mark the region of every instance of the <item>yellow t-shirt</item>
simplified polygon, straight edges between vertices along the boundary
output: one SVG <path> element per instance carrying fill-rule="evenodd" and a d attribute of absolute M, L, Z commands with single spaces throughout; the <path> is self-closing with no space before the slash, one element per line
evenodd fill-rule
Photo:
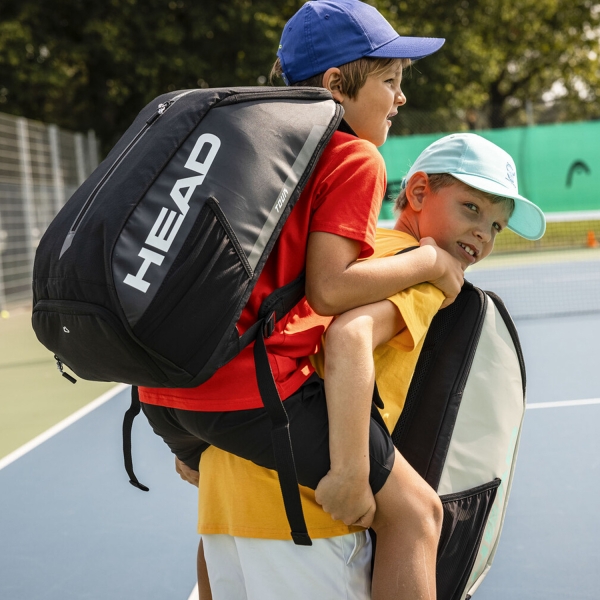
<path fill-rule="evenodd" d="M 202 534 L 220 534 L 267 539 L 291 539 L 289 526 L 285 513 L 277 473 L 210 446 L 202 455 L 200 469 L 198 532 Z M 401 313 L 406 326 L 398 335 L 375 351 L 376 378 L 379 391 L 385 406 L 381 412 L 388 428 L 391 432 L 399 418 L 427 330 L 444 299 L 442 292 L 430 284 L 420 284 L 389 297 Z M 313 490 L 300 485 L 302 503 L 309 534 L 313 538 L 328 538 L 347 534 L 360 528 L 346 526 L 342 521 L 335 521 L 316 503 Z M 418 242 L 410 235 L 398 231 L 378 229 L 374 257 L 391 256 L 410 246 L 418 246 Z M 319 371 L 318 357 L 314 362 Z"/>

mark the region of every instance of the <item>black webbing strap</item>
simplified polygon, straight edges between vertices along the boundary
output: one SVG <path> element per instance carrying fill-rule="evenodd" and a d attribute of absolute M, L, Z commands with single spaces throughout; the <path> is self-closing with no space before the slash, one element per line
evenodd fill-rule
<path fill-rule="evenodd" d="M 374 382 L 373 398 L 373 402 L 376 407 L 383 409 L 385 408 L 383 401 L 380 396 L 376 382 Z"/>
<path fill-rule="evenodd" d="M 265 323 L 269 329 L 265 336 L 268 338 L 274 329 L 275 323 L 287 314 L 304 296 L 305 279 L 304 272 L 296 279 L 282 287 L 277 289 L 270 294 L 262 303 L 259 310 L 257 322 L 252 325 L 241 335 L 237 349 L 237 354 L 250 343 L 256 339 L 260 329 L 265 327 Z M 271 315 L 275 312 L 275 318 Z"/>
<path fill-rule="evenodd" d="M 123 426 L 123 452 L 126 472 L 130 478 L 130 482 L 133 486 L 138 488 L 143 491 L 149 491 L 148 487 L 140 483 L 134 473 L 133 468 L 131 448 L 131 440 L 133 420 L 139 413 L 141 409 L 141 405 L 139 399 L 139 395 L 137 386 L 132 386 L 131 401 L 131 405 L 124 415 Z"/>
<path fill-rule="evenodd" d="M 254 347 L 254 355 L 256 367 L 258 386 L 265 408 L 272 422 L 272 442 L 276 465 L 287 518 L 291 528 L 291 535 L 295 544 L 308 546 L 312 544 L 307 529 L 302 507 L 289 429 L 289 420 L 275 384 L 267 354 L 264 338 L 269 336 L 275 321 L 274 312 L 259 330 Z"/>
<path fill-rule="evenodd" d="M 419 248 L 419 246 L 411 246 L 403 249 L 396 253 L 396 255 L 403 254 L 414 250 Z"/>

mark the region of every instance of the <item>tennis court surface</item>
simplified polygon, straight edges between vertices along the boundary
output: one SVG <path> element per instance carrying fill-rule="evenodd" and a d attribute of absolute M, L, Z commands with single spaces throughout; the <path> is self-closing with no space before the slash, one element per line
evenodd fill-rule
<path fill-rule="evenodd" d="M 195 554 L 198 538 L 195 533 L 196 491 L 175 476 L 172 458 L 141 417 L 134 427 L 134 462 L 138 477 L 152 489 L 147 494 L 130 487 L 122 465 L 120 430 L 122 415 L 128 404 L 127 390 L 123 390 L 34 448 L 14 460 L 0 462 L 0 598 L 8 600 L 136 600 L 187 600 L 195 582 Z M 598 599 L 600 586 L 600 552 L 597 540 L 600 524 L 597 500 L 600 495 L 600 370 L 598 363 L 600 340 L 600 310 L 587 307 L 573 311 L 578 295 L 586 294 L 587 275 L 580 276 L 582 287 L 571 284 L 583 262 L 592 278 L 600 265 L 589 252 L 582 260 L 562 264 L 549 258 L 536 266 L 498 261 L 467 275 L 472 282 L 500 294 L 516 318 L 527 366 L 529 407 L 527 411 L 516 474 L 502 538 L 492 570 L 475 595 L 476 600 Z M 519 318 L 523 293 L 529 287 L 549 301 L 548 305 L 524 304 L 528 319 Z M 541 283 L 526 285 L 542 273 Z"/>

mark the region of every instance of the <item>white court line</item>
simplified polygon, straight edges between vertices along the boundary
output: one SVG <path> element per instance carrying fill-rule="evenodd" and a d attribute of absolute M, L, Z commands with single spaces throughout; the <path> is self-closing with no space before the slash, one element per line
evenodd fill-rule
<path fill-rule="evenodd" d="M 129 387 L 127 384 L 119 384 L 110 390 L 55 425 L 0 460 L 0 470 L 7 466 L 66 428 L 111 399 L 118 394 Z"/>
<path fill-rule="evenodd" d="M 188 599 L 189 600 L 199 600 L 199 595 L 198 584 L 196 584 L 191 594 Z"/>
<path fill-rule="evenodd" d="M 544 402 L 539 402 L 528 404 L 526 405 L 526 409 L 541 409 L 545 408 L 566 407 L 574 406 L 587 405 L 600 404 L 600 398 L 592 398 L 590 399 L 572 400 L 566 401 Z"/>

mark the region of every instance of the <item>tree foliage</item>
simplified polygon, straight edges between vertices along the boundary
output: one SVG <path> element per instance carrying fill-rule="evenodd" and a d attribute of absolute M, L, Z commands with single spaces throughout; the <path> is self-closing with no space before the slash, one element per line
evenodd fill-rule
<path fill-rule="evenodd" d="M 423 109 L 442 112 L 446 109 L 470 109 L 485 110 L 491 127 L 502 127 L 519 112 L 523 113 L 528 102 L 535 104 L 562 98 L 563 118 L 580 118 L 593 115 L 600 116 L 598 105 L 600 90 L 600 4 L 595 0 L 460 0 L 456 3 L 445 0 L 430 0 L 421 3 L 392 0 L 378 0 L 377 5 L 400 32 L 405 34 L 444 37 L 447 41 L 441 51 L 414 65 L 412 81 L 407 82 L 407 94 L 412 105 Z"/>
<path fill-rule="evenodd" d="M 144 105 L 153 98 L 166 91 L 208 86 L 251 85 L 266 81 L 274 58 L 283 24 L 303 3 L 298 0 L 278 2 L 263 0 L 205 0 L 198 2 L 186 0 L 63 0 L 59 2 L 39 0 L 2 0 L 2 18 L 0 22 L 0 111 L 56 123 L 74 130 L 95 129 L 106 148 L 110 147 Z"/>
<path fill-rule="evenodd" d="M 49 0 L 0 0 L 0 111 L 56 123 L 65 128 L 77 130 L 95 129 L 107 150 L 146 103 L 165 91 L 193 87 L 265 84 L 285 21 L 301 6 L 303 0 L 205 0 L 196 3 L 189 0 Z M 527 101 L 536 102 L 559 96 L 563 119 L 598 115 L 600 87 L 599 50 L 600 7 L 595 0 L 476 0 L 409 2 L 405 0 L 369 0 L 383 12 L 401 34 L 445 37 L 448 41 L 440 52 L 415 64 L 405 84 L 409 104 L 444 119 L 457 110 L 485 111 L 492 126 L 502 126 L 524 111 Z"/>

